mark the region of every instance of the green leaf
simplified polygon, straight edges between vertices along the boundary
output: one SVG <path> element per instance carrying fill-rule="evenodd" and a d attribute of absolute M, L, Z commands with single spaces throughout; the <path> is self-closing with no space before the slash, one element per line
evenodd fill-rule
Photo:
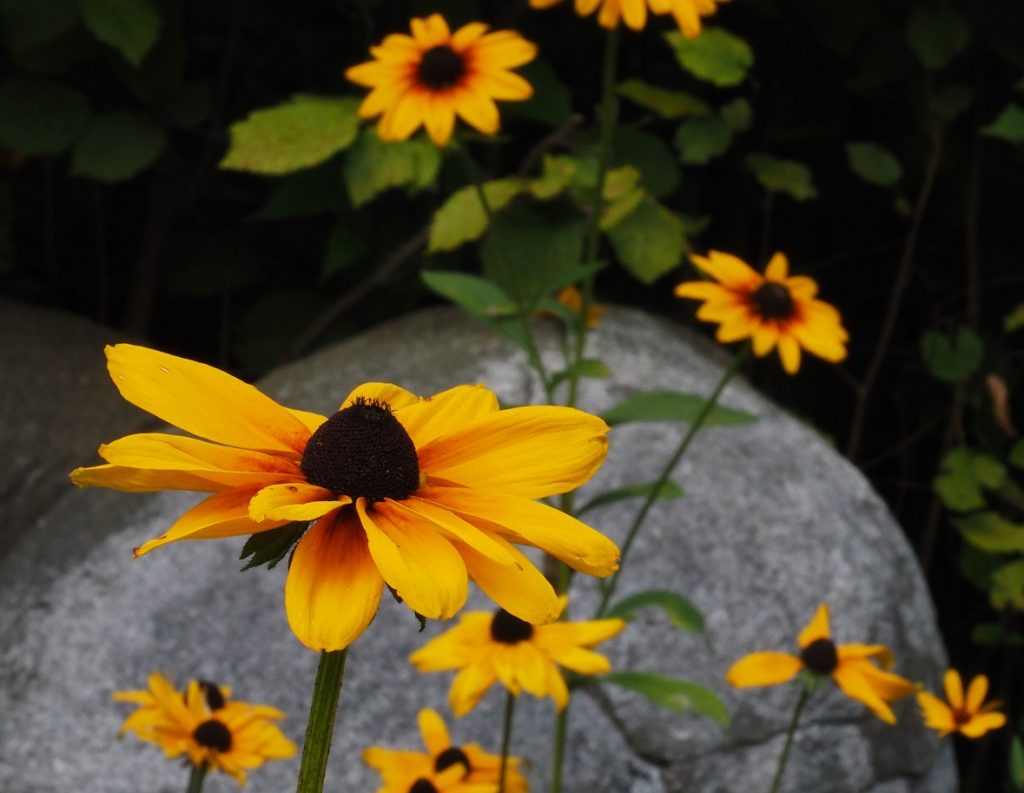
<path fill-rule="evenodd" d="M 82 13 L 86 25 L 97 39 L 119 50 L 128 62 L 138 67 L 159 37 L 161 22 L 158 9 L 153 0 L 82 0 Z"/>
<path fill-rule="evenodd" d="M 722 106 L 718 113 L 732 132 L 741 132 L 746 131 L 750 128 L 753 118 L 753 111 L 749 102 L 746 98 L 740 97 Z"/>
<path fill-rule="evenodd" d="M 602 360 L 590 358 L 585 358 L 577 361 L 569 367 L 554 374 L 551 378 L 551 384 L 552 388 L 567 380 L 575 374 L 579 378 L 607 378 L 612 372 Z"/>
<path fill-rule="evenodd" d="M 981 134 L 1001 139 L 1013 144 L 1019 144 L 1024 143 L 1024 110 L 1018 104 L 1011 102 L 1002 110 L 997 118 L 990 124 L 981 129 Z"/>
<path fill-rule="evenodd" d="M 687 119 L 676 130 L 673 141 L 682 162 L 686 164 L 702 165 L 725 153 L 731 144 L 733 133 L 726 121 L 716 115 Z"/>
<path fill-rule="evenodd" d="M 529 181 L 527 189 L 531 195 L 540 200 L 549 200 L 561 194 L 572 184 L 576 169 L 576 160 L 571 157 L 562 155 L 545 155 L 543 159 L 542 173 L 540 177 Z"/>
<path fill-rule="evenodd" d="M 651 198 L 640 202 L 633 211 L 607 232 L 609 238 L 622 265 L 641 282 L 648 285 L 678 265 L 687 247 L 682 221 Z"/>
<path fill-rule="evenodd" d="M 166 137 L 162 130 L 144 116 L 124 111 L 94 117 L 83 135 L 73 149 L 71 173 L 109 183 L 130 179 L 151 165 L 163 150 L 166 144 Z"/>
<path fill-rule="evenodd" d="M 855 142 L 846 144 L 846 154 L 850 168 L 859 176 L 870 184 L 886 187 L 894 186 L 901 178 L 902 170 L 899 162 L 891 152 L 875 143 L 869 142 Z"/>
<path fill-rule="evenodd" d="M 753 173 L 756 179 L 766 191 L 784 193 L 800 203 L 818 197 L 810 169 L 805 164 L 795 161 L 778 159 L 765 153 L 750 153 L 745 159 L 745 164 Z"/>
<path fill-rule="evenodd" d="M 934 482 L 933 487 L 946 507 L 953 511 L 964 512 L 982 509 L 986 504 L 983 489 L 995 490 L 1002 485 L 1006 477 L 1006 469 L 999 461 L 985 454 L 975 452 L 965 447 L 960 447 L 947 453 L 942 460 L 939 473 Z"/>
<path fill-rule="evenodd" d="M 1018 559 L 999 568 L 992 574 L 990 600 L 994 608 L 1001 610 L 1008 607 L 1020 611 L 1024 611 L 1024 559 Z"/>
<path fill-rule="evenodd" d="M 343 181 L 343 163 L 338 156 L 319 166 L 295 172 L 274 181 L 274 190 L 265 204 L 250 217 L 254 220 L 272 220 L 340 213 L 347 205 Z"/>
<path fill-rule="evenodd" d="M 471 185 L 460 189 L 451 195 L 435 214 L 431 224 L 428 247 L 428 252 L 448 251 L 453 250 L 465 243 L 479 238 L 487 228 L 488 218 L 475 186 Z M 482 188 L 489 207 L 495 213 L 505 206 L 517 195 L 525 189 L 524 181 L 517 179 L 503 179 L 485 183 Z"/>
<path fill-rule="evenodd" d="M 657 87 L 635 79 L 631 79 L 620 83 L 617 89 L 619 95 L 668 119 L 677 119 L 686 116 L 701 116 L 711 114 L 711 109 L 705 102 L 690 94 Z"/>
<path fill-rule="evenodd" d="M 983 623 L 975 626 L 971 633 L 971 641 L 976 644 L 987 646 L 1024 646 L 1024 635 L 1016 631 L 1006 629 L 1000 623 Z"/>
<path fill-rule="evenodd" d="M 240 556 L 240 560 L 249 560 L 242 569 L 243 571 L 266 565 L 268 569 L 272 569 L 287 556 L 301 538 L 307 527 L 308 523 L 290 523 L 275 529 L 253 534 L 248 538 L 243 546 Z"/>
<path fill-rule="evenodd" d="M 434 292 L 458 305 L 471 315 L 483 319 L 488 319 L 516 314 L 517 308 L 512 299 L 493 283 L 483 278 L 463 273 L 439 271 L 425 271 L 420 275 L 426 286 Z"/>
<path fill-rule="evenodd" d="M 1004 330 L 1009 333 L 1024 327 L 1024 303 L 1021 303 L 1004 318 Z"/>
<path fill-rule="evenodd" d="M 600 494 L 589 501 L 579 509 L 577 514 L 581 516 L 588 511 L 629 499 L 647 497 L 654 489 L 656 482 L 650 482 L 641 484 L 623 487 Z M 667 480 L 660 490 L 658 498 L 667 499 L 682 498 L 685 494 L 681 487 L 671 480 Z"/>
<path fill-rule="evenodd" d="M 909 45 L 920 61 L 928 70 L 935 71 L 940 70 L 965 48 L 970 42 L 971 32 L 966 20 L 950 5 L 944 5 L 932 8 L 921 4 L 914 8 L 908 21 L 907 38 Z"/>
<path fill-rule="evenodd" d="M 565 123 L 572 110 L 570 90 L 546 60 L 539 58 L 524 66 L 517 68 L 517 72 L 533 86 L 533 95 L 527 100 L 510 103 L 502 107 L 502 114 L 509 119 L 523 119 L 537 122 L 553 127 L 559 127 Z"/>
<path fill-rule="evenodd" d="M 339 221 L 334 225 L 329 234 L 325 247 L 321 276 L 325 280 L 342 271 L 351 267 L 360 261 L 367 253 L 367 248 L 363 236 L 352 227 L 351 222 Z"/>
<path fill-rule="evenodd" d="M 0 84 L 0 142 L 16 152 L 27 155 L 56 155 L 67 149 L 79 135 L 89 121 L 90 109 L 84 94 L 59 83 L 11 76 Z"/>
<path fill-rule="evenodd" d="M 1024 552 L 1024 525 L 1012 523 L 995 512 L 987 511 L 953 518 L 953 523 L 968 543 L 986 552 L 996 553 Z"/>
<path fill-rule="evenodd" d="M 1024 439 L 1016 441 L 1010 451 L 1007 459 L 1010 464 L 1018 468 L 1024 469 Z"/>
<path fill-rule="evenodd" d="M 612 426 L 629 422 L 670 421 L 693 422 L 704 407 L 706 398 L 692 394 L 669 391 L 649 391 L 632 396 L 602 414 L 602 418 Z M 744 425 L 756 421 L 757 417 L 747 412 L 716 405 L 710 412 L 704 422 L 703 427 Z"/>
<path fill-rule="evenodd" d="M 413 191 L 428 187 L 435 182 L 441 163 L 440 151 L 428 139 L 421 136 L 402 141 L 386 142 L 380 139 L 375 127 L 367 127 L 345 155 L 344 178 L 348 193 L 353 205 L 357 207 L 364 205 L 382 192 L 391 188 L 407 186 Z"/>
<path fill-rule="evenodd" d="M 616 131 L 613 146 L 616 165 L 630 165 L 639 171 L 641 183 L 649 194 L 657 199 L 674 193 L 678 188 L 681 175 L 676 156 L 661 136 L 633 128 L 621 128 Z"/>
<path fill-rule="evenodd" d="M 720 28 L 704 27 L 700 36 L 690 40 L 677 31 L 666 34 L 665 38 L 673 49 L 680 65 L 696 77 L 718 86 L 727 87 L 738 85 L 744 81 L 754 61 L 753 51 L 745 40 Z"/>
<path fill-rule="evenodd" d="M 921 343 L 921 358 L 932 376 L 944 382 L 955 384 L 962 382 L 981 365 L 984 355 L 984 345 L 979 336 L 966 325 L 957 329 L 955 335 L 948 335 L 939 331 L 929 331 L 924 334 Z"/>
<path fill-rule="evenodd" d="M 1011 741 L 1009 763 L 1009 775 L 1014 790 L 1019 791 L 1024 791 L 1024 743 L 1019 735 L 1014 735 Z"/>
<path fill-rule="evenodd" d="M 649 673 L 626 671 L 613 673 L 599 678 L 595 678 L 595 682 L 608 683 L 639 693 L 655 704 L 676 711 L 693 711 L 710 718 L 724 726 L 728 725 L 730 718 L 727 708 L 717 694 L 702 685 L 692 682 Z"/>
<path fill-rule="evenodd" d="M 674 592 L 663 590 L 649 590 L 627 597 L 609 610 L 607 617 L 618 617 L 630 622 L 635 618 L 636 612 L 643 608 L 656 607 L 661 609 L 674 627 L 700 633 L 704 631 L 705 625 L 702 613 L 689 600 Z"/>
<path fill-rule="evenodd" d="M 350 146 L 355 139 L 359 124 L 357 113 L 359 101 L 355 99 L 308 95 L 297 95 L 286 102 L 273 107 L 254 111 L 244 120 L 232 124 L 230 128 L 230 146 L 219 167 L 226 170 L 236 170 L 269 175 L 281 175 L 317 165 Z"/>
<path fill-rule="evenodd" d="M 480 251 L 486 278 L 499 286 L 505 293 L 522 306 L 530 307 L 550 291 L 548 285 L 564 271 L 576 273 L 583 254 L 585 226 L 578 213 L 554 207 L 523 202 L 506 209 L 495 216 Z"/>

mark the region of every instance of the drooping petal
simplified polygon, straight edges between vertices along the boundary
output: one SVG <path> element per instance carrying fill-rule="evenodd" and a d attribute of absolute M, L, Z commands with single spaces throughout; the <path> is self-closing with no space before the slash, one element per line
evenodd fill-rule
<path fill-rule="evenodd" d="M 288 572 L 285 589 L 285 605 L 289 624 L 300 641 L 310 649 L 332 651 L 344 649 L 366 629 L 377 611 L 383 586 L 383 580 L 368 550 L 366 536 L 353 510 L 349 507 L 314 523 L 297 545 Z"/>
<path fill-rule="evenodd" d="M 863 644 L 844 644 L 837 647 L 837 656 L 840 661 L 852 659 L 876 659 L 884 670 L 892 667 L 893 663 L 893 657 L 891 652 L 886 646 L 878 644 L 869 645 Z"/>
<path fill-rule="evenodd" d="M 798 644 L 801 648 L 805 648 L 815 641 L 822 639 L 830 639 L 831 635 L 829 621 L 829 610 L 827 604 L 823 603 L 819 606 L 811 620 L 798 636 Z"/>
<path fill-rule="evenodd" d="M 803 667 L 802 661 L 795 656 L 786 653 L 774 652 L 756 652 L 739 659 L 727 672 L 726 681 L 735 687 L 769 686 L 784 683 L 792 679 Z"/>
<path fill-rule="evenodd" d="M 919 692 L 917 698 L 926 726 L 939 732 L 941 737 L 955 731 L 957 727 L 953 712 L 945 702 L 928 692 Z"/>
<path fill-rule="evenodd" d="M 780 336 L 778 344 L 778 349 L 780 357 L 784 370 L 790 374 L 795 374 L 799 369 L 801 356 L 800 347 L 796 339 L 792 336 L 784 334 Z"/>
<path fill-rule="evenodd" d="M 834 670 L 831 675 L 841 690 L 849 697 L 865 705 L 880 719 L 889 724 L 896 724 L 896 718 L 893 711 L 864 674 L 866 667 L 850 663 L 841 665 Z"/>
<path fill-rule="evenodd" d="M 484 531 L 463 519 L 450 510 L 422 497 L 412 496 L 401 501 L 387 500 L 388 504 L 395 509 L 407 511 L 410 518 L 429 521 L 447 539 L 460 542 L 500 565 L 508 566 L 517 564 L 517 558 L 508 549 L 509 545 L 500 538 Z"/>
<path fill-rule="evenodd" d="M 302 482 L 273 485 L 263 488 L 255 494 L 249 505 L 249 517 L 256 522 L 269 520 L 312 521 L 351 503 L 351 498 L 344 496 L 335 497 L 329 490 L 309 483 Z"/>

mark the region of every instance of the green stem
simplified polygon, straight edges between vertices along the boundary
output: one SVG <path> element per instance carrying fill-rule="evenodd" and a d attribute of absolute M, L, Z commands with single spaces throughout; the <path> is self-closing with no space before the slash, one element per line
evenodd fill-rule
<path fill-rule="evenodd" d="M 207 764 L 204 762 L 200 764 L 191 766 L 191 770 L 187 789 L 186 793 L 201 793 L 204 781 L 208 768 Z"/>
<path fill-rule="evenodd" d="M 736 353 L 731 363 L 718 382 L 709 398 L 706 400 L 673 454 L 663 469 L 659 477 L 645 498 L 628 531 L 621 550 L 620 567 L 602 588 L 602 595 L 596 617 L 603 616 L 616 589 L 627 558 L 634 541 L 651 508 L 678 464 L 717 403 L 726 386 L 749 355 L 749 345 L 745 344 Z"/>
<path fill-rule="evenodd" d="M 615 85 L 616 81 L 619 32 L 617 27 L 610 30 L 606 35 L 602 76 L 602 87 L 599 114 L 599 130 L 597 176 L 594 198 L 588 223 L 584 249 L 584 264 L 591 265 L 596 260 L 600 238 L 600 222 L 604 207 L 604 185 L 611 159 L 612 142 L 616 121 Z M 582 360 L 588 330 L 587 317 L 593 300 L 594 278 L 592 273 L 583 279 L 581 293 L 581 303 L 576 329 L 572 364 Z M 579 376 L 575 368 L 571 366 L 566 404 L 571 407 L 576 404 Z"/>
<path fill-rule="evenodd" d="M 804 685 L 794 710 L 787 731 L 785 741 L 771 785 L 768 793 L 778 793 L 784 772 L 787 765 L 795 733 L 799 720 L 810 694 L 810 689 Z"/>
<path fill-rule="evenodd" d="M 562 787 L 562 780 L 569 708 L 571 704 L 571 699 L 557 715 L 553 743 L 552 776 L 551 793 L 561 793 Z"/>
<path fill-rule="evenodd" d="M 322 652 L 320 656 L 310 709 L 297 785 L 297 793 L 322 793 L 337 710 L 342 686 L 347 655 L 347 650 L 329 652 Z"/>
<path fill-rule="evenodd" d="M 510 690 L 506 698 L 501 745 L 500 767 L 499 774 L 498 793 L 505 793 L 508 762 L 515 702 L 515 697 Z"/>

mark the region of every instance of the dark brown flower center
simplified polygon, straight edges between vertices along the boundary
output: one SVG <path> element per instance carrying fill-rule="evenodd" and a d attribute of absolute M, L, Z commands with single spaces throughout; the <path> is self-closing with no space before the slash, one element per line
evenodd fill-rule
<path fill-rule="evenodd" d="M 770 281 L 766 281 L 753 292 L 750 299 L 759 315 L 764 319 L 780 320 L 792 317 L 794 310 L 794 302 L 788 289 L 781 283 Z"/>
<path fill-rule="evenodd" d="M 433 90 L 442 90 L 450 88 L 457 84 L 465 71 L 465 62 L 462 56 L 455 52 L 449 45 L 438 45 L 424 52 L 417 70 L 417 75 L 419 83 Z"/>
<path fill-rule="evenodd" d="M 438 793 L 436 787 L 428 780 L 424 778 L 420 778 L 413 783 L 408 790 L 408 793 Z"/>
<path fill-rule="evenodd" d="M 211 710 L 217 710 L 225 707 L 225 700 L 218 685 L 207 680 L 201 679 L 196 680 L 202 691 L 208 706 Z"/>
<path fill-rule="evenodd" d="M 357 399 L 354 404 L 337 412 L 316 430 L 307 443 L 300 467 L 309 482 L 327 489 L 337 496 L 363 497 L 372 502 L 389 498 L 399 500 L 405 499 L 419 487 L 419 464 L 414 442 L 386 403 Z"/>
<path fill-rule="evenodd" d="M 194 730 L 193 737 L 200 746 L 222 752 L 226 752 L 230 750 L 232 743 L 232 736 L 226 725 L 217 719 L 211 719 L 202 723 Z"/>
<path fill-rule="evenodd" d="M 458 763 L 463 765 L 467 773 L 472 770 L 468 757 L 460 748 L 452 746 L 442 752 L 435 757 L 434 768 L 435 772 L 440 772 Z"/>
<path fill-rule="evenodd" d="M 503 609 L 498 609 L 493 617 L 490 630 L 492 638 L 499 643 L 514 644 L 530 639 L 533 634 L 533 626 L 526 622 L 512 615 Z"/>
<path fill-rule="evenodd" d="M 835 644 L 829 639 L 821 638 L 812 642 L 802 650 L 800 657 L 806 667 L 813 672 L 823 675 L 830 675 L 838 665 L 838 658 Z"/>

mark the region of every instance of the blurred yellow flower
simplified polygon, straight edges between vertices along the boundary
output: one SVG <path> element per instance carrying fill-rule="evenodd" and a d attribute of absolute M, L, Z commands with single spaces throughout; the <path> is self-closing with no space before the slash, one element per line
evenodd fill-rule
<path fill-rule="evenodd" d="M 799 635 L 798 642 L 801 652 L 799 656 L 778 652 L 757 652 L 743 657 L 732 666 L 726 676 L 727 682 L 736 687 L 766 686 L 786 683 L 805 669 L 816 675 L 830 677 L 847 696 L 867 706 L 877 717 L 890 724 L 896 723 L 895 715 L 888 704 L 905 697 L 917 690 L 917 686 L 903 678 L 883 670 L 892 666 L 892 655 L 885 646 L 857 644 L 836 645 L 831 638 L 828 607 L 822 603 L 810 622 Z"/>
<path fill-rule="evenodd" d="M 422 672 L 458 670 L 449 693 L 449 701 L 454 713 L 460 717 L 471 711 L 494 682 L 499 681 L 514 695 L 518 696 L 524 690 L 536 697 L 551 696 L 560 711 L 568 703 L 569 695 L 565 681 L 558 667 L 562 666 L 582 675 L 599 675 L 608 673 L 611 668 L 608 659 L 590 649 L 622 632 L 626 622 L 616 618 L 576 622 L 562 621 L 535 627 L 499 608 L 495 613 L 474 612 L 461 615 L 459 624 L 429 642 L 410 656 L 410 662 Z M 563 596 L 561 602 L 563 609 L 566 601 Z"/>
<path fill-rule="evenodd" d="M 385 582 L 416 613 L 435 620 L 451 617 L 464 606 L 470 577 L 503 608 L 532 623 L 555 620 L 560 606 L 551 584 L 513 543 L 539 547 L 579 571 L 605 577 L 617 569 L 619 552 L 614 543 L 584 523 L 534 499 L 567 492 L 588 480 L 607 456 L 607 426 L 601 419 L 568 407 L 531 406 L 501 410 L 494 394 L 481 386 L 458 386 L 426 400 L 390 383 L 367 383 L 353 390 L 332 417 L 285 408 L 251 386 L 213 367 L 141 347 L 122 344 L 106 348 L 110 375 L 124 398 L 161 419 L 207 440 L 162 433 L 134 434 L 99 447 L 107 465 L 75 469 L 71 479 L 81 487 L 98 486 L 136 492 L 172 489 L 212 492 L 159 536 L 136 549 L 137 556 L 174 541 L 246 535 L 278 528 L 288 523 L 315 521 L 295 547 L 286 579 L 285 605 L 289 623 L 299 640 L 313 650 L 342 650 L 359 636 L 375 616 Z"/>
<path fill-rule="evenodd" d="M 631 29 L 639 31 L 646 26 L 648 11 L 661 15 L 671 13 L 683 34 L 690 38 L 698 36 L 701 30 L 701 17 L 712 15 L 716 10 L 716 3 L 726 2 L 728 0 L 575 0 L 575 11 L 582 16 L 589 15 L 599 8 L 598 17 L 599 24 L 607 28 L 616 28 L 621 20 Z M 558 4 L 563 0 L 530 0 L 530 6 L 537 9 L 546 9 Z"/>
<path fill-rule="evenodd" d="M 491 136 L 499 131 L 500 117 L 494 100 L 516 101 L 531 98 L 533 90 L 527 81 L 510 70 L 535 59 L 537 48 L 513 31 L 488 32 L 488 25 L 472 22 L 452 33 L 442 15 L 434 14 L 424 19 L 411 19 L 411 35 L 391 34 L 371 50 L 374 60 L 350 67 L 345 76 L 353 82 L 373 89 L 358 110 L 362 118 L 381 117 L 378 127 L 379 138 L 388 141 L 407 139 L 422 125 L 437 146 L 444 146 L 452 136 L 457 115 L 481 133 Z"/>
<path fill-rule="evenodd" d="M 965 696 L 962 679 L 956 670 L 950 669 L 944 674 L 945 702 L 929 692 L 921 692 L 916 695 L 927 726 L 937 731 L 941 737 L 957 732 L 969 738 L 977 738 L 991 730 L 1001 728 L 1006 722 L 1006 716 L 996 711 L 1002 704 L 996 700 L 985 703 L 985 698 L 988 691 L 988 679 L 983 675 L 976 676 L 969 685 Z"/>
<path fill-rule="evenodd" d="M 269 760 L 289 758 L 296 752 L 296 746 L 284 736 L 274 722 L 284 719 L 284 714 L 272 707 L 227 699 L 228 689 L 192 680 L 183 694 L 161 675 L 153 672 L 148 679 L 148 690 L 114 692 L 115 701 L 130 702 L 139 706 L 123 723 L 121 732 L 133 732 L 139 739 L 159 745 L 169 759 L 185 754 L 193 766 L 220 770 L 236 779 L 240 785 L 245 783 L 247 772 Z"/>
<path fill-rule="evenodd" d="M 407 793 L 416 781 L 426 779 L 437 787 L 437 775 L 445 774 L 442 785 L 452 780 L 470 786 L 480 786 L 477 790 L 497 790 L 501 763 L 500 756 L 486 753 L 477 743 L 453 745 L 444 721 L 434 709 L 424 709 L 419 712 L 418 724 L 427 752 L 402 751 L 376 747 L 367 748 L 362 755 L 365 763 L 379 772 L 385 785 L 377 793 Z M 508 757 L 505 789 L 507 793 L 526 793 L 529 785 L 520 771 L 521 761 L 518 757 Z"/>
<path fill-rule="evenodd" d="M 578 315 L 582 308 L 582 296 L 580 291 L 575 285 L 569 285 L 560 290 L 556 296 L 556 301 L 564 306 L 574 313 Z M 586 323 L 588 327 L 592 328 L 596 327 L 604 313 L 605 309 L 603 305 L 596 303 L 591 303 L 587 310 Z"/>
<path fill-rule="evenodd" d="M 815 298 L 818 287 L 814 280 L 805 276 L 788 276 L 788 259 L 781 253 L 775 253 L 762 276 L 736 256 L 711 250 L 707 256 L 692 255 L 691 261 L 715 281 L 690 281 L 677 285 L 675 296 L 705 301 L 697 312 L 698 319 L 719 323 L 716 339 L 724 344 L 751 337 L 755 355 L 764 357 L 777 346 L 784 369 L 791 374 L 800 370 L 801 348 L 832 363 L 845 359 L 848 335 L 841 323 L 839 312 L 832 306 Z"/>

